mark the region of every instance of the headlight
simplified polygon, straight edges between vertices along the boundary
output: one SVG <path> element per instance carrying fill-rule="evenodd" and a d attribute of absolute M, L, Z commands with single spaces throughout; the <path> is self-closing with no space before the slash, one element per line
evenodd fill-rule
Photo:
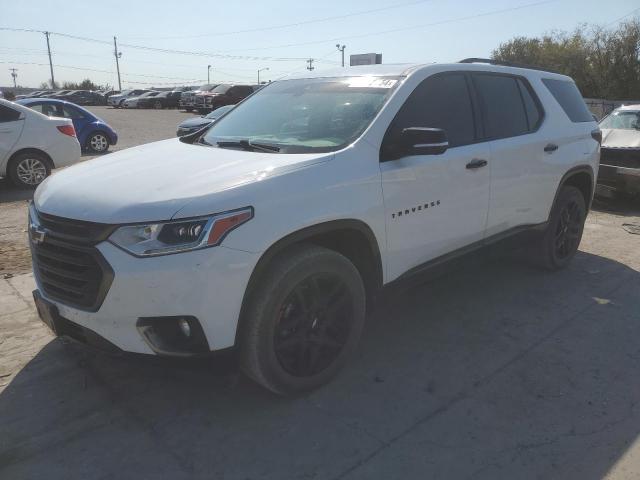
<path fill-rule="evenodd" d="M 153 223 L 123 226 L 119 228 L 109 237 L 109 241 L 115 245 L 136 256 L 142 257 L 163 255 L 211 247 L 219 245 L 231 231 L 250 220 L 253 216 L 253 207 L 244 208 L 207 217 L 158 223 Z"/>

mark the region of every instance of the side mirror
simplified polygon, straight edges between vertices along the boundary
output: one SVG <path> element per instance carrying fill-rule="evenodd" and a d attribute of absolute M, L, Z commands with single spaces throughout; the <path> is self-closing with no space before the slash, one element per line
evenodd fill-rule
<path fill-rule="evenodd" d="M 402 130 L 401 135 L 401 146 L 404 155 L 438 155 L 443 153 L 448 149 L 449 145 L 446 133 L 443 129 L 436 128 L 414 127 L 410 127 Z"/>

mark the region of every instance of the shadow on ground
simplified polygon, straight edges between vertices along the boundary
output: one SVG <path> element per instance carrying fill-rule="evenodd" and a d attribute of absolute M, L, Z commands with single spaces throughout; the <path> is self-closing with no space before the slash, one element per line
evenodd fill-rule
<path fill-rule="evenodd" d="M 13 380 L 0 396 L 0 478 L 168 478 L 282 479 L 551 478 L 601 479 L 616 463 L 640 434 L 640 384 L 635 380 L 640 369 L 640 274 L 617 262 L 581 252 L 567 270 L 553 274 L 497 259 L 476 261 L 435 280 L 388 291 L 369 321 L 357 356 L 333 384 L 303 397 L 292 399 L 275 397 L 237 374 L 211 375 L 204 363 L 195 368 L 95 354 L 73 344 L 52 340 Z"/>

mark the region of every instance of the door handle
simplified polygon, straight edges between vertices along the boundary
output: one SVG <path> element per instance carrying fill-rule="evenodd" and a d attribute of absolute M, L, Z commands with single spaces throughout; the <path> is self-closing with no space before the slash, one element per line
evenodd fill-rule
<path fill-rule="evenodd" d="M 481 168 L 487 165 L 488 164 L 487 160 L 481 159 L 473 159 L 472 161 L 467 164 L 466 165 L 466 169 L 474 169 Z"/>
<path fill-rule="evenodd" d="M 557 150 L 558 150 L 558 145 L 549 143 L 551 144 L 547 144 L 544 148 L 544 151 L 548 153 L 551 153 Z"/>

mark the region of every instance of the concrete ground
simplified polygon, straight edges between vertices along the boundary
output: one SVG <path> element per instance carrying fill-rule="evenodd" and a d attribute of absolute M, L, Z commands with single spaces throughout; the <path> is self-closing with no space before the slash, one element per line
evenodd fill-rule
<path fill-rule="evenodd" d="M 234 372 L 222 373 L 206 362 L 179 364 L 136 358 L 111 357 L 53 337 L 37 318 L 30 299 L 34 279 L 27 273 L 0 280 L 0 478 L 12 479 L 205 479 L 516 479 L 640 479 L 640 236 L 632 234 L 622 224 L 640 224 L 640 209 L 629 205 L 599 204 L 589 217 L 580 251 L 568 269 L 554 274 L 538 270 L 507 256 L 482 254 L 443 277 L 387 291 L 367 324 L 358 354 L 335 381 L 318 391 L 296 398 L 277 398 Z"/>

